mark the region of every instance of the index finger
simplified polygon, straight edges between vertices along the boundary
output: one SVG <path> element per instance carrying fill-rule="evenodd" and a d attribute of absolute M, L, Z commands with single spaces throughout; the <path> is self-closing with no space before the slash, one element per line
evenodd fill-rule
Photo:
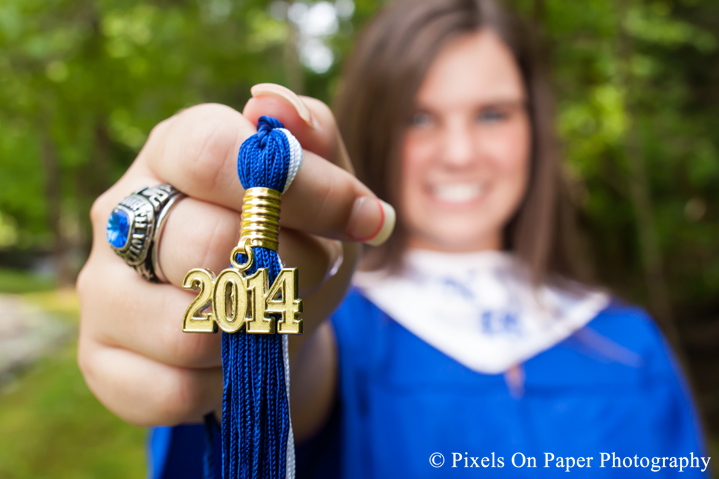
<path fill-rule="evenodd" d="M 237 177 L 237 153 L 243 141 L 255 132 L 255 126 L 237 111 L 223 105 L 207 104 L 190 108 L 161 124 L 153 131 L 137 161 L 145 163 L 160 180 L 171 184 L 184 193 L 198 199 L 241 211 L 244 191 Z M 283 197 L 281 219 L 283 226 L 318 235 L 349 241 L 364 241 L 370 244 L 378 244 L 386 240 L 394 227 L 394 211 L 391 206 L 381 201 L 364 185 L 350 173 L 311 152 L 305 152 L 304 165 Z"/>

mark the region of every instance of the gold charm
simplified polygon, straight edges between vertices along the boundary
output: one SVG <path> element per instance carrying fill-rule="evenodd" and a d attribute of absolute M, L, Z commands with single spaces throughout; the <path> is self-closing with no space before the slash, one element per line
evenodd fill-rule
<path fill-rule="evenodd" d="M 302 300 L 298 298 L 298 268 L 283 268 L 270 287 L 267 268 L 260 268 L 253 275 L 245 276 L 243 272 L 251 267 L 254 261 L 254 254 L 251 246 L 260 246 L 277 251 L 278 242 L 279 220 L 279 192 L 264 188 L 251 188 L 246 190 L 243 202 L 243 216 L 240 243 L 232 252 L 230 259 L 232 266 L 217 275 L 206 269 L 192 269 L 186 275 L 182 284 L 185 289 L 199 289 L 199 293 L 186 310 L 183 321 L 183 332 L 217 333 L 218 327 L 227 333 L 244 332 L 254 334 L 303 334 L 302 319 L 298 317 L 302 312 Z M 238 254 L 246 254 L 247 261 L 241 264 L 236 261 Z"/>

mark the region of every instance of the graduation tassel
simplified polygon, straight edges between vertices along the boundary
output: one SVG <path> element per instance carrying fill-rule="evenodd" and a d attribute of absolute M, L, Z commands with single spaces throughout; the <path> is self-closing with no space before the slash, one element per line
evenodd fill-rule
<path fill-rule="evenodd" d="M 231 372 L 226 380 L 223 414 L 223 425 L 227 422 L 230 426 L 223 433 L 223 457 L 223 472 L 223 478 L 288 478 L 288 462 L 294 477 L 294 450 L 289 450 L 288 443 L 292 442 L 289 418 L 287 336 L 275 334 L 275 322 L 257 316 L 259 312 L 260 295 L 256 292 L 253 299 L 255 317 L 246 323 L 247 334 L 225 334 L 222 341 L 228 345 L 223 350 L 223 366 Z M 282 266 L 277 253 L 277 234 L 279 219 L 279 193 L 286 191 L 301 165 L 302 151 L 297 141 L 276 118 L 262 116 L 258 123 L 258 132 L 243 143 L 238 154 L 238 174 L 245 191 L 241 242 L 245 239 L 258 245 L 253 247 L 254 263 L 247 273 L 253 274 L 261 268 L 267 268 L 267 279 L 254 283 L 267 289 L 266 282 L 273 283 L 278 278 Z M 282 300 L 286 303 L 291 302 L 296 296 L 285 289 Z M 294 318 L 285 318 L 278 323 L 279 330 Z M 272 199 L 276 199 L 276 210 L 272 209 Z M 240 254 L 240 261 L 247 261 L 247 256 Z M 268 234 L 274 226 L 275 235 Z"/>
<path fill-rule="evenodd" d="M 280 194 L 287 190 L 302 164 L 302 149 L 298 142 L 275 118 L 262 116 L 257 124 L 258 132 L 243 143 L 238 154 L 238 175 L 245 190 L 242 226 L 239 245 L 231 252 L 232 267 L 223 271 L 216 277 L 208 270 L 194 269 L 187 273 L 184 283 L 186 289 L 200 289 L 198 296 L 188 308 L 184 319 L 183 330 L 189 332 L 213 332 L 222 329 L 222 358 L 224 381 L 222 423 L 222 479 L 295 479 L 294 446 L 289 410 L 289 363 L 287 334 L 302 334 L 302 322 L 298 317 L 302 309 L 302 302 L 297 297 L 298 271 L 284 268 L 277 253 L 279 225 Z M 205 477 L 210 479 L 212 457 L 206 453 Z M 205 312 L 205 306 L 211 300 L 212 313 Z"/>

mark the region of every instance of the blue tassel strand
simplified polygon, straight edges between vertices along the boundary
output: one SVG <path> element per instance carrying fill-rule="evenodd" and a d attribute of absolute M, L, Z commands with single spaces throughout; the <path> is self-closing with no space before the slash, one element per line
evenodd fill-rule
<path fill-rule="evenodd" d="M 223 405 L 221 435 L 222 445 L 222 479 L 284 479 L 286 475 L 288 436 L 290 432 L 289 406 L 287 394 L 282 334 L 248 334 L 240 332 L 232 334 L 222 333 L 222 359 L 224 375 Z M 258 132 L 243 143 L 238 156 L 238 175 L 244 188 L 264 187 L 283 192 L 287 181 L 290 162 L 290 146 L 287 136 L 277 129 L 284 127 L 277 119 L 262 116 L 258 124 Z M 253 247 L 254 261 L 247 275 L 253 274 L 258 268 L 267 268 L 270 285 L 282 269 L 277 252 L 261 247 Z M 205 460 L 206 472 L 211 470 L 211 457 Z M 238 255 L 237 261 L 241 263 L 248 259 L 243 255 Z"/>

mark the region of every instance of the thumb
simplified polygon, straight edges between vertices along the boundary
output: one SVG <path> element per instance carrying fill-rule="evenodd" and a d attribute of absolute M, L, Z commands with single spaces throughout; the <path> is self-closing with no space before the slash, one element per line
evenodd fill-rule
<path fill-rule="evenodd" d="M 244 107 L 243 116 L 256 125 L 260 117 L 264 115 L 275 117 L 296 137 L 304 149 L 313 153 L 341 167 L 350 172 L 354 172 L 336 123 L 334 116 L 329 107 L 319 100 L 307 97 L 300 97 L 290 90 L 280 85 L 268 83 L 254 85 L 251 89 L 252 97 Z"/>

